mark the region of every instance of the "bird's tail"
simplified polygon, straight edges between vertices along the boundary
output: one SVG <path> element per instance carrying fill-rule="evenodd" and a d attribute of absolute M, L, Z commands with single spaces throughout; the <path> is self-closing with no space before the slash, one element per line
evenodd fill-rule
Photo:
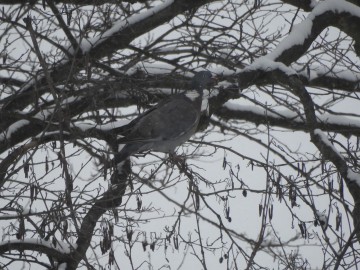
<path fill-rule="evenodd" d="M 128 158 L 116 164 L 114 164 L 114 168 L 113 173 L 110 180 L 111 180 L 111 184 L 114 185 L 122 184 L 127 182 L 130 174 L 131 173 L 130 158 Z"/>
<path fill-rule="evenodd" d="M 135 146 L 133 145 L 126 145 L 117 153 L 116 153 L 114 157 L 112 162 L 114 170 L 112 175 L 111 178 L 111 183 L 115 185 L 116 184 L 122 183 L 127 180 L 129 175 L 130 175 L 131 170 L 130 165 L 130 156 L 137 150 Z"/>

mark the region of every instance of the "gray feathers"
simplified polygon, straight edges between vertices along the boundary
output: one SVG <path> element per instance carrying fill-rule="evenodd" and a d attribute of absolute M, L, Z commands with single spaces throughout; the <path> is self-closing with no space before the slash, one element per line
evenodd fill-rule
<path fill-rule="evenodd" d="M 201 106 L 203 90 L 211 81 L 211 73 L 208 71 L 201 71 L 194 76 L 191 83 L 193 90 L 184 93 L 173 95 L 166 99 L 160 102 L 154 107 L 132 121 L 129 125 L 129 129 L 124 132 L 124 137 L 117 142 L 120 144 L 125 144 L 121 151 L 115 155 L 115 162 L 116 164 L 127 158 L 131 155 L 139 152 L 152 150 L 162 152 L 174 152 L 175 148 L 185 142 L 195 133 L 201 114 Z"/>

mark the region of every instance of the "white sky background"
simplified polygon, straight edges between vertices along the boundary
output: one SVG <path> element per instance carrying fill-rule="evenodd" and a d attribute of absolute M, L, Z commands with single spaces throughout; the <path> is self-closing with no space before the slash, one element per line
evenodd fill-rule
<path fill-rule="evenodd" d="M 209 203 L 216 209 L 226 225 L 237 232 L 256 240 L 261 225 L 258 213 L 258 206 L 261 201 L 261 195 L 249 192 L 245 199 L 239 190 L 230 195 L 237 196 L 230 202 L 232 222 L 227 222 L 225 218 L 223 202 L 209 199 Z M 163 246 L 152 252 L 147 247 L 147 252 L 143 252 L 141 243 L 136 243 L 133 250 L 136 261 L 134 266 L 138 267 L 143 261 L 148 260 L 152 262 L 155 270 L 166 264 L 171 264 L 171 269 L 176 269 L 181 263 L 184 246 L 180 244 L 180 249 L 175 251 L 171 242 L 165 257 Z M 223 151 L 219 150 L 214 156 L 197 160 L 188 159 L 188 164 L 195 164 L 205 169 L 200 172 L 209 181 L 213 183 L 218 180 L 228 177 L 228 168 L 222 170 Z M 283 240 L 287 240 L 299 232 L 297 220 L 292 225 L 292 219 L 284 204 L 279 204 L 275 199 L 274 204 L 274 216 L 271 222 Z M 251 170 L 246 161 L 228 153 L 227 158 L 233 165 L 240 164 L 240 176 L 251 189 L 263 189 L 266 183 L 266 175 L 261 169 Z M 294 151 L 298 149 L 303 153 L 315 153 L 316 149 L 309 141 L 309 135 L 299 132 L 282 132 L 279 127 L 279 132 L 272 131 L 273 135 L 285 142 L 288 147 Z M 145 215 L 144 218 L 155 218 L 165 214 L 176 214 L 179 208 L 170 203 L 156 192 L 142 196 L 143 207 L 149 206 L 164 211 Z M 218 144 L 230 147 L 244 155 L 259 159 L 261 154 L 266 156 L 266 149 L 261 149 L 251 141 L 239 136 Z M 323 262 L 321 247 L 314 246 L 318 241 L 316 237 L 312 240 L 301 240 L 296 243 L 304 242 L 304 246 L 300 251 L 303 257 L 308 260 L 314 270 L 316 266 L 320 269 Z M 164 229 L 165 225 L 172 226 L 174 218 L 165 219 L 151 219 L 139 228 L 135 228 L 134 236 L 141 230 L 146 230 L 149 243 L 151 233 L 164 236 Z M 186 199 L 188 182 L 184 182 L 164 191 L 165 194 L 180 204 Z M 75 180 L 74 187 L 83 188 L 88 184 L 89 175 L 97 174 L 98 167 L 91 161 L 78 177 L 86 180 Z M 220 253 L 207 252 L 206 256 L 208 269 L 226 269 L 226 263 L 219 264 Z M 182 235 L 187 235 L 184 231 L 188 231 L 192 236 L 197 239 L 195 218 L 193 214 L 190 218 L 183 218 L 181 224 L 183 230 Z M 204 236 L 204 241 L 213 241 L 219 234 L 218 230 L 204 222 L 199 222 Z M 122 269 L 128 269 L 128 261 L 124 255 L 123 246 L 117 242 L 113 247 L 115 251 L 115 256 Z M 349 99 L 335 105 L 339 110 L 354 113 L 358 105 L 358 101 Z M 74 175 L 89 158 L 82 153 L 79 157 L 70 159 Z M 200 269 L 201 265 L 194 257 L 188 254 L 181 269 Z M 289 27 L 282 18 L 272 20 L 269 26 L 271 32 L 276 29 L 287 31 Z M 306 206 L 302 205 L 294 211 L 304 220 L 310 221 L 315 218 Z M 329 213 L 328 200 L 322 196 L 316 201 L 317 211 Z M 60 177 L 52 188 L 63 189 L 62 181 L 58 171 L 47 175 L 44 180 Z M 263 266 L 276 266 L 269 256 L 259 253 Z M 102 185 L 106 191 L 108 183 L 97 180 L 85 187 L 89 190 Z M 145 64 L 153 72 L 163 72 L 165 65 L 153 64 Z M 224 139 L 218 132 L 205 137 L 206 141 L 211 142 Z M 271 100 L 263 94 L 256 92 L 258 100 L 271 106 Z M 45 151 L 38 151 L 35 155 L 33 160 L 45 161 Z M 121 220 L 116 232 L 117 237 L 126 237 Z M 222 72 L 229 73 L 230 71 L 221 67 L 212 66 L 208 68 L 218 73 Z M 99 262 L 105 265 L 108 259 L 108 253 L 103 256 L 99 253 Z M 308 233 L 320 233 L 321 227 L 308 227 Z M 45 173 L 43 166 L 37 166 L 35 170 L 38 177 Z M 266 68 L 274 67 L 273 63 L 259 60 L 257 64 L 266 65 Z M 216 217 L 205 209 L 202 213 L 216 222 Z M 242 99 L 232 102 L 232 104 L 249 105 L 247 101 Z M 249 254 L 251 249 L 244 242 L 237 241 Z M 20 46 L 11 51 L 15 54 L 21 54 L 24 47 Z M 129 204 L 136 208 L 136 196 L 131 196 Z M 36 201 L 30 211 L 41 211 L 42 205 L 36 206 Z M 335 213 L 331 211 L 329 223 L 334 225 Z M 277 163 L 282 162 L 276 157 L 270 154 L 270 160 Z M 169 26 L 163 26 L 153 31 L 154 35 L 160 34 L 161 29 Z M 49 51 L 50 47 L 45 44 L 41 48 L 44 53 Z M 27 182 L 23 174 L 19 172 L 18 180 Z M 291 175 L 297 173 L 288 169 L 284 169 L 285 174 Z M 251 89 L 243 91 L 245 95 L 253 96 Z M 11 130 L 6 134 L 1 134 L 2 138 L 11 135 Z M 199 185 L 202 191 L 208 190 L 205 185 Z M 148 269 L 146 262 L 139 269 Z M 133 212 L 128 212 L 129 217 L 137 214 Z M 326 100 L 316 100 L 314 101 L 320 104 Z M 333 29 L 333 36 L 337 36 L 337 31 Z M 265 142 L 266 136 L 258 136 Z M 140 190 L 144 193 L 148 189 L 144 187 Z M 137 44 L 144 36 L 133 42 Z M 238 261 L 240 267 L 246 263 Z M 352 201 L 346 192 L 345 197 Z M 71 153 L 71 144 L 67 149 Z M 24 199 L 24 206 L 29 203 Z M 246 122 L 241 125 L 252 125 Z M 209 148 L 205 149 L 199 149 L 207 152 Z M 332 37 L 331 32 L 328 38 Z M 281 110 L 285 108 L 275 108 Z M 210 148 L 210 153 L 214 150 Z M 120 213 L 121 216 L 126 213 Z"/>

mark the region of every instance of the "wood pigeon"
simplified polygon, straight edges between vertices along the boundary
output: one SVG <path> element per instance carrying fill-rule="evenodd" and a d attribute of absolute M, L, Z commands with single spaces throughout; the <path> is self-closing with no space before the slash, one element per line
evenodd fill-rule
<path fill-rule="evenodd" d="M 209 86 L 212 79 L 212 74 L 208 71 L 199 71 L 192 79 L 191 85 L 192 90 L 179 94 L 173 95 L 166 99 L 161 101 L 155 106 L 139 116 L 127 125 L 122 138 L 118 139 L 117 144 L 126 144 L 115 156 L 113 160 L 117 170 L 121 171 L 122 163 L 132 155 L 139 152 L 151 150 L 168 153 L 173 153 L 176 147 L 187 141 L 195 132 L 198 125 L 201 114 L 201 106 L 203 93 L 203 89 Z"/>

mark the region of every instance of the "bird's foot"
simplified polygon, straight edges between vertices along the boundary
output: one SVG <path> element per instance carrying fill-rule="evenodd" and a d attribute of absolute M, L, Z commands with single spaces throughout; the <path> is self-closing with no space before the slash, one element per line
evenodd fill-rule
<path fill-rule="evenodd" d="M 169 159 L 171 163 L 176 165 L 180 170 L 182 172 L 186 170 L 187 168 L 186 160 L 186 156 L 182 155 L 177 155 L 174 153 L 170 153 L 169 155 Z"/>

